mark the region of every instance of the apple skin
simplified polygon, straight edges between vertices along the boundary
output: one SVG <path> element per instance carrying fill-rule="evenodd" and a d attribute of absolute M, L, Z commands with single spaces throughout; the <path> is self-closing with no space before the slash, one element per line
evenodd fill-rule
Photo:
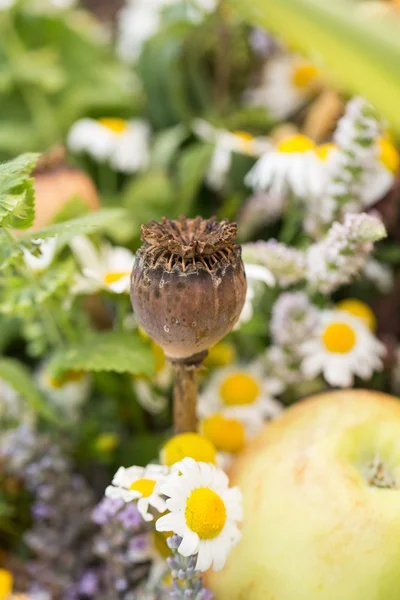
<path fill-rule="evenodd" d="M 377 454 L 391 474 L 400 483 L 400 401 L 392 396 L 367 390 L 347 390 L 321 394 L 300 402 L 263 430 L 238 458 L 231 471 L 231 484 L 241 487 L 244 498 L 244 516 L 241 541 L 231 553 L 223 571 L 207 574 L 206 583 L 215 592 L 217 600 L 400 600 L 400 489 L 384 489 L 369 485 L 364 468 Z"/>

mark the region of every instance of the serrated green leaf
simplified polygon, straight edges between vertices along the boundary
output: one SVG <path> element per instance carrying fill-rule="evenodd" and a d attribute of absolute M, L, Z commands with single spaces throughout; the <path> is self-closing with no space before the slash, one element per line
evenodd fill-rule
<path fill-rule="evenodd" d="M 50 368 L 61 372 L 65 370 L 102 371 L 122 373 L 152 375 L 154 371 L 154 357 L 149 346 L 141 340 L 132 332 L 100 332 L 91 336 L 77 345 L 58 351 L 51 361 Z"/>
<path fill-rule="evenodd" d="M 210 144 L 198 143 L 191 146 L 182 154 L 178 164 L 178 180 L 180 187 L 180 193 L 179 212 L 183 214 L 189 214 L 194 199 L 202 184 L 214 150 L 214 147 Z"/>
<path fill-rule="evenodd" d="M 0 358 L 0 378 L 9 384 L 27 403 L 34 411 L 49 420 L 56 421 L 56 417 L 47 403 L 45 399 L 36 387 L 34 380 L 28 368 L 18 360 L 10 358 Z"/>
<path fill-rule="evenodd" d="M 36 164 L 39 156 L 38 154 L 31 153 L 24 154 L 11 161 L 0 165 L 0 226 L 18 228 L 28 228 L 33 224 L 34 216 L 34 198 L 33 179 L 29 176 Z"/>
<path fill-rule="evenodd" d="M 7 278 L 7 285 L 1 290 L 0 299 L 0 313 L 9 315 L 13 315 L 36 309 L 69 285 L 75 271 L 75 265 L 72 260 L 68 260 L 63 263 L 59 263 L 55 266 L 36 276 L 34 280 L 30 281 L 18 276 Z"/>

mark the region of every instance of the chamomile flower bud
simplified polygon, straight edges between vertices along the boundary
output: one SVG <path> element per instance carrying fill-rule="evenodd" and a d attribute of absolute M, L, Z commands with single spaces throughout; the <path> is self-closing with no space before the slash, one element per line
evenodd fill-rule
<path fill-rule="evenodd" d="M 200 429 L 203 435 L 212 442 L 217 450 L 221 452 L 234 453 L 238 453 L 244 448 L 246 440 L 246 430 L 244 425 L 237 419 L 227 418 L 220 414 L 216 414 L 205 418 L 200 425 Z"/>
<path fill-rule="evenodd" d="M 371 332 L 375 332 L 377 323 L 375 315 L 372 310 L 368 305 L 361 301 L 355 298 L 348 298 L 341 301 L 336 304 L 336 309 L 342 311 L 346 312 L 355 317 L 361 319 Z"/>
<path fill-rule="evenodd" d="M 7 600 L 12 591 L 13 579 L 12 575 L 10 571 L 4 569 L 0 569 L 0 599 Z"/>
<path fill-rule="evenodd" d="M 189 432 L 176 435 L 169 440 L 163 447 L 160 454 L 160 460 L 162 464 L 168 467 L 173 465 L 186 457 L 190 457 L 197 461 L 216 464 L 216 449 L 212 442 L 206 436 Z"/>

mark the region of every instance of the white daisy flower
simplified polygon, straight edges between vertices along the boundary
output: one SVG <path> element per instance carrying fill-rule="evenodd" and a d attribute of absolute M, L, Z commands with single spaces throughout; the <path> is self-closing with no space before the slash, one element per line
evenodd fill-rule
<path fill-rule="evenodd" d="M 118 294 L 125 293 L 129 293 L 130 285 L 130 276 L 134 262 L 134 255 L 127 249 L 123 247 L 114 247 L 105 243 L 98 250 L 87 237 L 79 236 L 74 238 L 70 243 L 71 248 L 82 270 L 82 275 L 77 277 L 72 292 L 76 294 L 89 293 L 102 289 Z"/>
<path fill-rule="evenodd" d="M 364 380 L 368 380 L 376 370 L 381 370 L 383 366 L 382 358 L 385 354 L 385 347 L 375 337 L 361 319 L 340 310 L 326 310 L 321 312 L 315 338 L 304 343 L 301 349 L 303 357 L 301 368 L 306 377 L 311 379 L 322 373 L 327 382 L 332 386 L 347 387 L 352 386 L 355 375 Z"/>
<path fill-rule="evenodd" d="M 236 153 L 255 157 L 259 157 L 273 148 L 271 141 L 265 137 L 255 137 L 247 132 L 240 131 L 232 132 L 222 129 L 217 129 L 204 120 L 198 119 L 193 122 L 193 130 L 199 137 L 205 141 L 215 145 L 214 153 L 213 153 L 206 177 L 206 181 L 210 188 L 217 191 L 221 190 L 225 183 L 232 161 L 232 153 Z"/>
<path fill-rule="evenodd" d="M 399 155 L 397 149 L 391 141 L 385 137 L 379 137 L 376 142 L 375 160 L 369 169 L 367 169 L 362 182 L 362 189 L 360 195 L 361 201 L 364 207 L 370 207 L 385 196 L 393 185 L 397 173 L 399 169 Z"/>
<path fill-rule="evenodd" d="M 128 0 L 125 5 L 120 11 L 118 15 L 118 26 L 116 47 L 118 56 L 124 61 L 132 64 L 136 63 L 142 52 L 145 43 L 158 32 L 161 24 L 162 14 L 163 9 L 167 6 L 173 4 L 177 0 Z"/>
<path fill-rule="evenodd" d="M 106 488 L 105 495 L 110 498 L 115 499 L 122 499 L 124 502 L 137 501 L 137 506 L 142 518 L 146 521 L 152 521 L 154 517 L 149 511 L 150 506 L 162 514 L 166 509 L 166 505 L 165 500 L 161 497 L 160 488 L 168 472 L 167 468 L 160 465 L 148 465 L 146 468 L 134 466 L 128 468 L 120 467 L 112 480 L 112 484 Z"/>
<path fill-rule="evenodd" d="M 260 282 L 272 288 L 275 284 L 275 278 L 269 269 L 259 264 L 251 264 L 244 262 L 247 284 L 245 302 L 240 316 L 235 326 L 235 329 L 239 329 L 242 324 L 250 321 L 254 314 L 253 307 L 253 302 L 256 296 L 258 288 L 260 287 Z"/>
<path fill-rule="evenodd" d="M 162 493 L 168 497 L 166 504 L 170 513 L 162 517 L 156 522 L 156 530 L 161 531 L 172 531 L 182 538 L 178 551 L 181 555 L 188 557 L 197 554 L 196 570 L 206 571 L 212 566 L 216 571 L 222 569 L 232 548 L 239 542 L 241 535 L 237 524 L 243 519 L 242 506 L 242 495 L 238 487 L 230 488 L 227 474 L 210 464 L 195 461 L 190 458 L 185 458 L 173 467 L 174 472 L 161 487 Z"/>
<path fill-rule="evenodd" d="M 115 170 L 126 173 L 134 173 L 146 169 L 150 160 L 149 142 L 150 138 L 150 127 L 144 120 L 139 119 L 127 121 L 119 118 L 102 118 L 97 120 L 86 118 L 76 122 L 69 131 L 67 139 L 67 144 L 72 152 L 78 153 L 85 152 L 95 160 L 99 162 L 108 162 Z"/>
<path fill-rule="evenodd" d="M 44 239 L 37 238 L 31 242 L 37 247 L 37 251 L 32 252 L 22 247 L 25 265 L 34 273 L 39 273 L 47 269 L 54 259 L 57 249 L 57 240 L 56 237 Z"/>
<path fill-rule="evenodd" d="M 282 405 L 272 396 L 281 393 L 283 386 L 279 380 L 265 377 L 261 363 L 257 362 L 249 365 L 232 365 L 215 371 L 199 398 L 198 405 L 198 416 L 203 419 L 211 415 L 219 414 L 229 419 L 236 419 L 245 425 L 247 432 L 251 435 L 255 433 L 262 427 L 265 420 L 277 416 L 282 410 Z"/>
<path fill-rule="evenodd" d="M 36 374 L 36 378 L 40 389 L 53 403 L 59 411 L 72 420 L 77 419 L 79 414 L 79 408 L 87 399 L 89 395 L 91 387 L 91 378 L 89 374 L 83 371 L 67 370 L 59 376 L 55 376 L 46 363 L 43 363 L 39 368 Z"/>
<path fill-rule="evenodd" d="M 263 71 L 261 81 L 258 87 L 248 90 L 245 94 L 245 98 L 249 104 L 266 108 L 271 115 L 279 120 L 284 119 L 302 107 L 318 88 L 320 73 L 318 68 L 313 64 L 296 55 L 284 54 L 271 59 L 266 64 Z"/>
<path fill-rule="evenodd" d="M 245 177 L 245 184 L 257 191 L 264 191 L 269 190 L 281 198 L 291 189 L 297 196 L 303 196 L 311 186 L 319 191 L 323 180 L 324 171 L 321 167 L 321 160 L 317 153 L 317 147 L 311 139 L 301 134 L 295 134 L 277 143 L 274 149 L 263 155 Z"/>

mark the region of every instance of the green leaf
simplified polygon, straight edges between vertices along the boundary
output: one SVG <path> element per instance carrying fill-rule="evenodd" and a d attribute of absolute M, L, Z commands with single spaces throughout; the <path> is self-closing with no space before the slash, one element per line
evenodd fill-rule
<path fill-rule="evenodd" d="M 21 243 L 38 238 L 43 239 L 56 236 L 60 236 L 60 243 L 66 243 L 71 239 L 77 235 L 87 235 L 98 229 L 105 229 L 111 222 L 125 219 L 129 215 L 126 210 L 119 208 L 105 208 L 93 213 L 80 217 L 59 223 L 54 224 L 40 230 L 32 232 L 20 238 Z"/>
<path fill-rule="evenodd" d="M 178 181 L 180 185 L 180 193 L 179 212 L 183 214 L 189 214 L 194 199 L 202 184 L 214 150 L 213 144 L 196 143 L 188 148 L 181 156 L 178 165 Z"/>
<path fill-rule="evenodd" d="M 38 154 L 29 153 L 31 154 L 24 154 L 13 160 L 0 165 L 0 226 L 18 228 L 25 228 L 29 227 L 33 224 L 34 216 L 34 196 L 33 179 L 29 176 L 36 164 L 38 159 Z"/>
<path fill-rule="evenodd" d="M 158 134 L 155 140 L 152 151 L 152 163 L 155 168 L 166 168 L 170 165 L 176 154 L 180 146 L 187 137 L 188 135 L 188 130 L 181 124 L 168 129 Z"/>
<path fill-rule="evenodd" d="M 60 372 L 65 370 L 102 371 L 110 371 L 120 373 L 128 373 L 136 375 L 143 374 L 149 376 L 154 373 L 154 357 L 149 346 L 141 340 L 132 332 L 101 332 L 90 336 L 79 344 L 57 352 L 52 359 L 50 367 Z"/>
<path fill-rule="evenodd" d="M 27 281 L 25 278 L 17 276 L 8 278 L 6 286 L 3 286 L 0 297 L 0 312 L 9 315 L 14 315 L 18 313 L 24 313 L 28 311 L 34 311 L 49 299 L 58 294 L 71 283 L 73 275 L 75 271 L 75 265 L 73 260 L 67 260 L 62 263 L 60 262 L 56 265 L 35 277 L 35 279 Z"/>
<path fill-rule="evenodd" d="M 400 82 L 400 38 L 398 34 L 397 19 L 387 18 L 373 18 L 361 9 L 363 2 L 352 0 L 261 0 L 227 0 L 228 4 L 235 8 L 240 18 L 268 29 L 284 39 L 290 44 L 300 50 L 316 55 L 324 66 L 336 86 L 352 94 L 360 94 L 368 98 L 389 121 L 391 125 L 400 131 L 400 113 L 398 109 L 398 93 Z"/>
<path fill-rule="evenodd" d="M 49 420 L 56 421 L 56 417 L 47 403 L 45 399 L 36 387 L 34 380 L 28 368 L 18 360 L 10 358 L 0 358 L 0 378 L 9 384 L 29 405 L 34 411 Z"/>
<path fill-rule="evenodd" d="M 171 211 L 174 207 L 174 201 L 176 193 L 170 179 L 165 171 L 160 169 L 153 169 L 133 180 L 127 185 L 123 193 L 122 201 L 125 206 L 131 210 L 135 220 L 137 234 L 140 234 L 140 224 L 155 219 L 157 220 L 166 214 L 170 215 Z"/>

